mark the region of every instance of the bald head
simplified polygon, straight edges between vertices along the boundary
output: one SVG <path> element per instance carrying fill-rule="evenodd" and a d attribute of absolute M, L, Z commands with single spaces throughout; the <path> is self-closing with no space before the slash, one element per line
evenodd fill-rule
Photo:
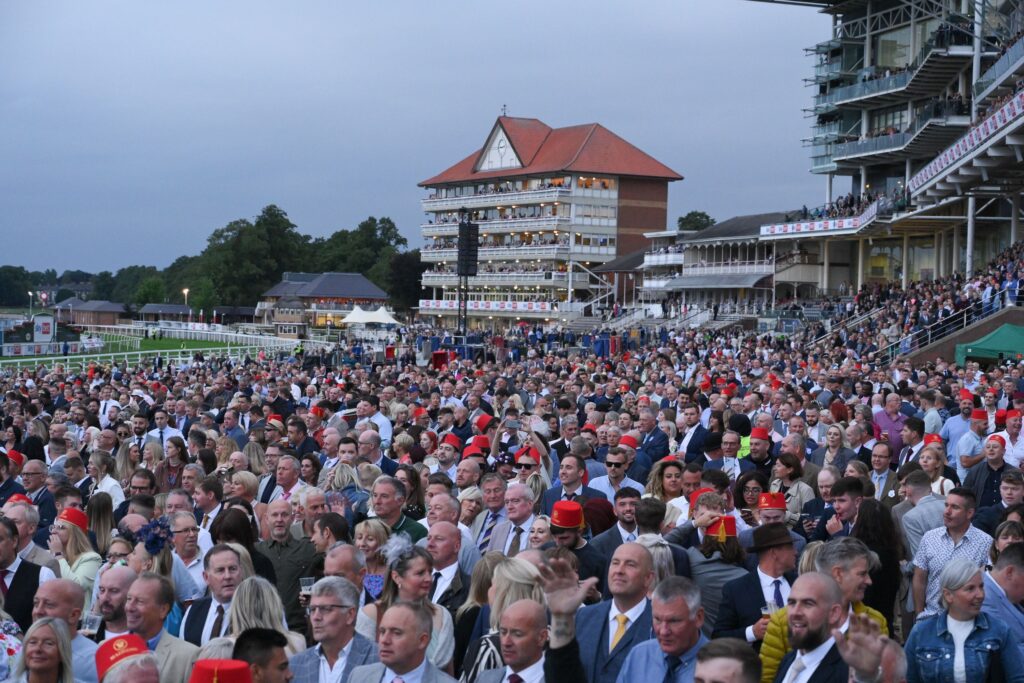
<path fill-rule="evenodd" d="M 461 549 L 461 531 L 452 523 L 445 521 L 440 521 L 431 525 L 428 534 L 426 548 L 434 559 L 435 569 L 441 570 L 457 562 L 459 553 Z"/>
<path fill-rule="evenodd" d="M 122 519 L 119 525 L 134 533 L 138 532 L 141 528 L 147 524 L 148 520 L 142 515 L 135 513 L 127 513 Z"/>
<path fill-rule="evenodd" d="M 546 609 L 539 603 L 528 598 L 511 603 L 502 613 L 499 622 L 499 637 L 503 659 L 513 672 L 517 673 L 533 665 L 541 659 L 548 636 Z"/>
<path fill-rule="evenodd" d="M 137 577 L 136 573 L 128 566 L 116 565 L 107 569 L 100 578 L 98 591 L 95 603 L 95 610 L 102 615 L 109 627 L 117 628 L 125 622 L 125 606 L 128 590 Z"/>
<path fill-rule="evenodd" d="M 72 628 L 77 628 L 78 621 L 81 616 L 85 598 L 85 593 L 82 587 L 68 579 L 54 579 L 40 584 L 33 601 L 32 620 L 38 620 L 45 617 L 51 617 L 61 619 Z"/>

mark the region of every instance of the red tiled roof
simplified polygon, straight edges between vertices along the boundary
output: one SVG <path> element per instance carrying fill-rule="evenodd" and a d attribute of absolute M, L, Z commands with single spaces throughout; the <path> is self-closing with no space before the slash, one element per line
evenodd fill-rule
<path fill-rule="evenodd" d="M 497 122 L 504 130 L 523 167 L 475 172 L 475 168 L 484 150 L 481 148 L 439 174 L 420 183 L 424 187 L 455 183 L 563 172 L 571 172 L 666 179 L 670 181 L 683 179 L 681 175 L 621 138 L 599 124 L 589 124 L 553 129 L 537 119 L 499 117 Z"/>

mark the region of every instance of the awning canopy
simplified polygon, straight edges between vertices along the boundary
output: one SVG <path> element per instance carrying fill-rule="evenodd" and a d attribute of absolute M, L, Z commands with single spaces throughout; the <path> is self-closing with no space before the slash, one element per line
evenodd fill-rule
<path fill-rule="evenodd" d="M 399 323 L 384 307 L 380 307 L 375 311 L 370 314 L 370 322 L 379 324 L 394 325 L 398 325 Z"/>
<path fill-rule="evenodd" d="M 397 325 L 399 324 L 383 306 L 374 311 L 367 311 L 358 306 L 354 306 L 352 311 L 340 322 L 343 324 L 370 324 Z"/>
<path fill-rule="evenodd" d="M 772 276 L 761 274 L 735 274 L 712 275 L 685 275 L 673 278 L 664 287 L 669 290 L 698 289 L 731 289 L 752 288 L 760 281 Z"/>
<path fill-rule="evenodd" d="M 967 359 L 995 359 L 1006 358 L 1018 360 L 1024 348 L 1024 326 L 1004 324 L 989 334 L 975 341 L 956 345 L 955 354 L 955 361 L 958 366 L 963 366 Z"/>

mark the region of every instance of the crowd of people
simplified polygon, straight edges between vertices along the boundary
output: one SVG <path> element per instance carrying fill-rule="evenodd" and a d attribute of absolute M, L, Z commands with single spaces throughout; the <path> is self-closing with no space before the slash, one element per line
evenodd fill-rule
<path fill-rule="evenodd" d="M 493 235 L 480 238 L 479 248 L 508 248 L 538 246 L 568 246 L 571 235 L 564 233 L 553 233 L 534 233 L 528 236 L 512 235 Z M 436 238 L 433 242 L 425 245 L 423 249 L 455 249 L 458 241 L 454 238 Z"/>
<path fill-rule="evenodd" d="M 525 351 L 514 356 L 485 334 L 486 354 L 439 367 L 408 362 L 334 367 L 299 358 L 197 359 L 185 366 L 95 366 L 74 375 L 58 365 L 4 376 L 0 444 L 0 680 L 48 681 L 205 680 L 298 681 L 519 683 L 552 680 L 621 683 L 643 677 L 657 681 L 1024 681 L 1024 497 L 1021 363 L 957 366 L 941 358 L 915 364 L 871 350 L 893 325 L 902 331 L 973 300 L 1017 303 L 1001 283 L 1015 282 L 1024 260 L 1020 243 L 999 255 L 980 273 L 932 282 L 866 287 L 832 315 L 875 312 L 853 330 L 840 325 L 822 340 L 682 328 L 639 337 L 600 356 L 526 328 L 504 337 Z M 439 332 L 417 327 L 403 336 Z"/>

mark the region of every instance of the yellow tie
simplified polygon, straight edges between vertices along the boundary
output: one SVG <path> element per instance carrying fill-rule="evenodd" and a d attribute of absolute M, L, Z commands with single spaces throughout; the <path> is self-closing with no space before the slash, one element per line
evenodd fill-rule
<path fill-rule="evenodd" d="M 610 651 L 614 650 L 616 646 L 625 634 L 629 617 L 623 614 L 618 614 L 615 618 L 618 623 L 618 625 L 611 642 Z"/>

